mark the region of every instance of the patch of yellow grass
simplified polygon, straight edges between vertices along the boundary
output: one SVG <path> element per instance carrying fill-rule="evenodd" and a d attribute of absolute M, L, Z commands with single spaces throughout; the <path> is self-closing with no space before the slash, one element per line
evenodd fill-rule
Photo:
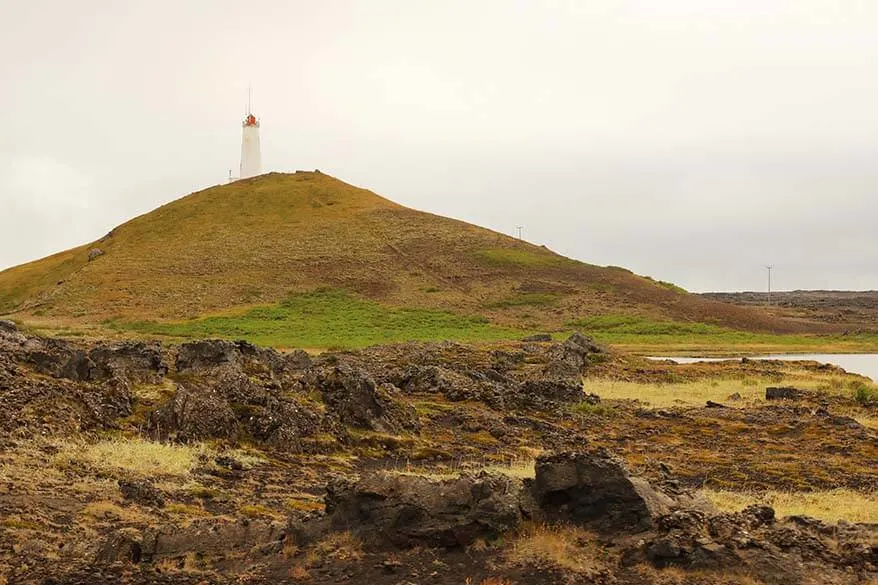
<path fill-rule="evenodd" d="M 60 449 L 54 458 L 55 465 L 64 468 L 77 467 L 83 465 L 113 474 L 123 472 L 152 477 L 159 476 L 186 476 L 197 463 L 198 456 L 207 449 L 201 445 L 179 445 L 160 443 L 136 438 L 108 440 L 90 444 L 86 443 L 62 442 L 55 444 Z"/>
<path fill-rule="evenodd" d="M 261 504 L 245 504 L 239 508 L 239 513 L 244 516 L 255 519 L 260 518 L 272 519 L 281 517 L 282 514 L 267 507 Z"/>
<path fill-rule="evenodd" d="M 523 527 L 511 543 L 509 549 L 505 554 L 506 560 L 513 565 L 526 566 L 549 567 L 580 574 L 587 574 L 599 568 L 599 563 L 596 559 L 597 550 L 595 536 L 579 527 L 569 526 L 553 526 L 538 524 L 528 524 Z"/>
<path fill-rule="evenodd" d="M 399 469 L 388 470 L 387 474 L 422 477 L 435 481 L 458 478 L 463 474 L 477 474 L 483 471 L 520 479 L 535 478 L 535 462 L 533 458 L 526 458 L 514 459 L 504 463 L 493 463 L 489 464 L 482 462 L 478 463 L 466 462 L 450 467 L 441 467 L 427 468 L 409 465 Z"/>
<path fill-rule="evenodd" d="M 764 400 L 765 386 L 772 383 L 760 383 L 753 386 L 752 381 L 744 380 L 719 379 L 667 384 L 650 384 L 609 379 L 586 379 L 584 383 L 584 391 L 599 395 L 602 399 L 613 400 L 635 399 L 656 408 L 686 405 L 703 405 L 709 400 L 716 402 L 725 403 L 729 401 L 728 397 L 735 393 L 740 394 L 743 401 L 750 402 Z"/>
<path fill-rule="evenodd" d="M 505 464 L 498 464 L 488 465 L 481 469 L 490 473 L 496 473 L 520 479 L 531 479 L 535 477 L 535 461 L 529 458 L 527 459 L 513 460 Z"/>
<path fill-rule="evenodd" d="M 853 417 L 856 421 L 864 426 L 873 430 L 878 430 L 878 417 L 865 416 L 855 416 Z"/>
<path fill-rule="evenodd" d="M 357 537 L 348 532 L 337 532 L 331 534 L 322 540 L 313 545 L 306 550 L 303 558 L 291 567 L 288 573 L 289 577 L 294 580 L 310 581 L 309 569 L 330 560 L 343 561 L 360 561 L 364 555 L 362 541 Z M 289 557 L 296 556 L 300 552 L 296 547 L 292 547 L 284 553 Z"/>
<path fill-rule="evenodd" d="M 122 522 L 137 523 L 147 522 L 149 517 L 139 512 L 137 509 L 129 507 L 122 507 L 115 503 L 110 501 L 96 501 L 88 504 L 79 512 L 82 517 L 100 521 L 106 521 L 116 523 Z"/>
<path fill-rule="evenodd" d="M 738 511 L 752 504 L 762 504 L 772 506 L 780 517 L 792 515 L 805 515 L 829 522 L 833 522 L 842 519 L 852 522 L 878 523 L 878 492 L 860 492 L 848 489 L 831 490 L 810 492 L 789 492 L 777 491 L 755 492 L 739 492 L 723 490 L 704 490 L 705 495 L 721 510 L 731 512 Z"/>

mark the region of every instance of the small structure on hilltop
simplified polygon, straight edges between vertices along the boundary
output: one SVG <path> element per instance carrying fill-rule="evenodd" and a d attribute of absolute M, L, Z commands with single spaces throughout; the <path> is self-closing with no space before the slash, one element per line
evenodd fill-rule
<path fill-rule="evenodd" d="M 251 110 L 250 100 L 248 100 L 247 112 L 243 122 L 243 129 L 241 153 L 240 172 L 239 178 L 244 179 L 262 174 L 261 159 L 261 154 L 259 133 L 260 123 Z"/>

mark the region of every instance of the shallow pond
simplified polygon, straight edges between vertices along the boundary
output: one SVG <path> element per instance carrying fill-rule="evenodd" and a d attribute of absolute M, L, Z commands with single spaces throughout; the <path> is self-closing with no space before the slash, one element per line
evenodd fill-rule
<path fill-rule="evenodd" d="M 779 354 L 775 355 L 747 356 L 753 359 L 796 361 L 814 361 L 833 364 L 841 367 L 847 371 L 868 377 L 874 381 L 878 381 L 878 354 Z M 648 359 L 661 360 L 670 360 L 680 363 L 710 362 L 736 360 L 742 358 L 716 358 L 678 357 L 652 357 Z"/>

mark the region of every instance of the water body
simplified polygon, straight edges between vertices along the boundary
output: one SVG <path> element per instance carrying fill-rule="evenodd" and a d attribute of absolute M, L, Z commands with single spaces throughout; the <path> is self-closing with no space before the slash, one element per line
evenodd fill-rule
<path fill-rule="evenodd" d="M 847 371 L 868 377 L 874 381 L 878 381 L 878 354 L 779 354 L 775 355 L 747 356 L 751 359 L 794 361 L 814 361 L 833 364 L 841 367 Z M 647 359 L 662 360 L 671 360 L 677 363 L 711 362 L 740 360 L 742 358 L 710 358 L 688 357 L 651 357 Z"/>

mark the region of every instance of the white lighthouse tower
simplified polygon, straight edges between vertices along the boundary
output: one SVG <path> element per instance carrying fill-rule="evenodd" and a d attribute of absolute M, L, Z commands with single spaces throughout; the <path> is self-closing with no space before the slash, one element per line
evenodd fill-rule
<path fill-rule="evenodd" d="M 262 174 L 259 131 L 260 123 L 250 110 L 250 105 L 248 102 L 247 114 L 243 122 L 243 129 L 241 155 L 240 170 L 240 178 L 244 179 Z"/>

